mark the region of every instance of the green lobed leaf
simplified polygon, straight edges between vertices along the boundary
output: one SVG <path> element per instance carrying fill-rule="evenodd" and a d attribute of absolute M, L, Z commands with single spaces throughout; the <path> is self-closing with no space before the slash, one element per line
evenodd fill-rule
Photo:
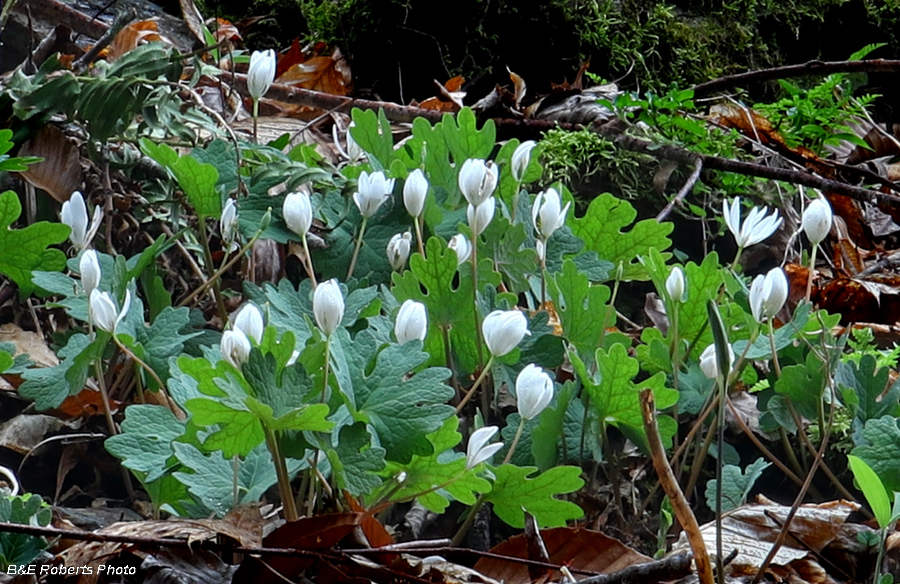
<path fill-rule="evenodd" d="M 139 326 L 135 328 L 135 341 L 139 346 L 142 359 L 158 374 L 164 383 L 169 377 L 169 360 L 182 354 L 186 341 L 199 335 L 200 331 L 191 331 L 189 309 L 167 307 L 161 311 L 149 326 Z M 146 384 L 152 388 L 156 388 L 156 381 L 148 374 Z"/>
<path fill-rule="evenodd" d="M 900 467 L 897 463 L 900 458 L 900 430 L 897 419 L 890 416 L 880 418 L 867 421 L 863 430 L 863 436 L 867 443 L 853 449 L 852 454 L 863 460 L 877 475 L 888 492 L 900 492 Z"/>
<path fill-rule="evenodd" d="M 388 168 L 394 156 L 393 143 L 393 137 L 390 124 L 383 110 L 379 110 L 377 114 L 371 110 L 362 110 L 358 108 L 353 108 L 351 116 L 355 125 L 349 129 L 351 135 L 360 147 L 377 161 L 380 167 L 374 170 L 379 170 Z"/>
<path fill-rule="evenodd" d="M 62 251 L 47 247 L 63 243 L 69 235 L 70 229 L 61 223 L 38 222 L 20 229 L 11 229 L 12 224 L 20 217 L 22 209 L 18 197 L 14 191 L 5 191 L 0 196 L 0 272 L 6 275 L 18 285 L 21 297 L 30 295 L 35 289 L 32 279 L 32 273 L 37 270 L 56 272 L 65 269 L 65 255 Z"/>
<path fill-rule="evenodd" d="M 476 126 L 476 116 L 471 108 L 463 108 L 457 113 L 455 118 L 450 114 L 445 114 L 440 122 L 436 127 L 440 129 L 458 171 L 466 159 L 487 159 L 493 150 L 496 139 L 496 132 L 493 120 L 489 119 L 484 123 L 482 129 L 478 130 Z"/>
<path fill-rule="evenodd" d="M 867 421 L 885 416 L 898 417 L 898 402 L 900 402 L 900 379 L 892 384 L 888 383 L 889 369 L 884 367 L 876 371 L 876 361 L 874 356 L 865 354 L 858 363 L 840 361 L 835 372 L 835 380 L 844 402 L 848 404 L 853 415 L 854 434 L 861 438 L 861 432 Z"/>
<path fill-rule="evenodd" d="M 205 454 L 191 444 L 176 443 L 172 445 L 176 456 L 187 472 L 176 472 L 172 475 L 187 487 L 190 493 L 196 497 L 211 511 L 219 517 L 224 517 L 234 506 L 234 471 L 233 460 L 225 458 L 221 452 Z M 261 500 L 264 493 L 278 481 L 271 455 L 265 447 L 261 445 L 250 451 L 246 457 L 238 461 L 237 485 L 239 496 L 239 504 L 255 503 Z M 299 461 L 288 461 L 288 472 L 291 476 L 304 464 Z"/>
<path fill-rule="evenodd" d="M 637 213 L 631 204 L 608 193 L 604 193 L 598 196 L 591 202 L 585 215 L 580 218 L 572 218 L 567 222 L 575 236 L 581 238 L 588 250 L 596 251 L 601 258 L 609 261 L 617 267 L 622 261 L 623 269 L 622 279 L 626 281 L 647 279 L 649 275 L 645 267 L 638 262 L 639 257 L 647 254 L 650 249 L 666 250 L 672 245 L 668 235 L 674 230 L 674 223 L 659 223 L 653 219 L 648 219 L 637 222 L 627 231 L 623 231 L 636 219 Z M 665 252 L 662 257 L 667 261 L 671 254 Z"/>
<path fill-rule="evenodd" d="M 590 397 L 590 408 L 603 423 L 615 425 L 639 446 L 646 447 L 646 436 L 644 431 L 639 396 L 640 390 L 647 388 L 652 389 L 658 410 L 663 410 L 678 402 L 678 392 L 665 387 L 665 375 L 660 372 L 637 384 L 632 381 L 637 376 L 639 368 L 637 360 L 629 356 L 626 347 L 620 344 L 614 344 L 608 350 L 600 349 L 596 350 L 596 358 L 599 382 L 595 380 L 595 376 L 589 374 L 583 362 L 578 358 L 573 359 L 574 368 Z M 659 416 L 660 435 L 665 444 L 669 442 L 677 429 L 673 419 L 668 416 Z"/>
<path fill-rule="evenodd" d="M 136 404 L 128 406 L 125 410 L 125 418 L 121 426 L 122 433 L 106 438 L 105 447 L 110 453 L 120 459 L 126 468 L 145 474 L 143 481 L 149 483 L 157 480 L 173 467 L 174 443 L 185 431 L 186 423 L 178 420 L 166 406 Z"/>
<path fill-rule="evenodd" d="M 444 343 L 444 329 L 448 330 L 451 349 L 456 357 L 455 362 L 462 371 L 472 372 L 478 367 L 477 337 L 481 332 L 476 329 L 476 317 L 472 294 L 471 268 L 469 263 L 460 266 L 460 273 L 457 277 L 457 256 L 440 240 L 433 237 L 426 242 L 426 259 L 417 254 L 410 258 L 410 269 L 401 274 L 393 274 L 393 292 L 399 302 L 411 299 L 425 304 L 428 315 L 428 333 L 425 340 L 425 349 L 431 356 L 429 365 L 446 364 L 446 351 Z M 480 270 L 479 284 L 495 286 L 500 282 L 499 275 L 495 272 Z"/>
<path fill-rule="evenodd" d="M 477 495 L 490 491 L 491 483 L 477 475 L 477 470 L 466 470 L 466 461 L 464 455 L 452 451 L 461 442 L 462 437 L 458 431 L 459 419 L 455 416 L 449 416 L 438 430 L 426 436 L 433 447 L 431 455 L 415 455 L 406 463 L 388 461 L 384 469 L 379 474 L 386 478 L 395 478 L 404 472 L 406 478 L 395 491 L 396 482 L 388 480 L 381 489 L 372 494 L 375 500 L 390 493 L 389 501 L 398 502 L 406 501 L 418 494 L 417 500 L 426 508 L 436 513 L 443 513 L 449 504 L 450 497 L 466 505 L 473 505 L 477 500 Z M 438 485 L 443 488 L 433 490 Z"/>
<path fill-rule="evenodd" d="M 428 359 L 428 355 L 407 345 L 390 344 L 378 353 L 373 362 L 356 352 L 348 356 L 349 373 L 352 380 L 356 411 L 375 429 L 381 446 L 386 449 L 386 459 L 407 463 L 413 455 L 428 455 L 433 451 L 427 435 L 439 428 L 445 419 L 454 413 L 453 408 L 445 404 L 453 396 L 453 390 L 445 383 L 451 372 L 438 366 L 421 369 Z M 362 331 L 356 338 L 357 344 L 374 345 L 370 332 Z"/>
<path fill-rule="evenodd" d="M 527 245 L 528 239 L 524 224 L 518 223 L 514 225 L 504 217 L 495 217 L 484 233 L 485 245 L 479 248 L 479 252 L 486 250 L 487 256 L 493 259 L 495 268 L 500 272 L 510 291 L 517 294 L 530 290 L 529 275 L 534 274 L 539 274 L 540 270 L 537 254 L 533 245 Z"/>
<path fill-rule="evenodd" d="M 89 371 L 96 359 L 100 358 L 110 336 L 105 333 L 100 333 L 92 343 L 85 334 L 76 334 L 70 337 L 65 347 L 59 350 L 58 355 L 62 362 L 55 367 L 27 369 L 22 375 L 25 381 L 18 390 L 21 396 L 35 401 L 35 409 L 44 410 L 58 407 L 70 395 L 74 395 L 84 389 Z"/>
<path fill-rule="evenodd" d="M 144 153 L 172 173 L 193 208 L 201 219 L 209 217 L 217 218 L 221 215 L 223 200 L 215 189 L 219 176 L 215 166 L 201 162 L 189 155 L 180 155 L 172 148 L 166 144 L 157 144 L 146 138 L 141 140 L 141 148 Z"/>
<path fill-rule="evenodd" d="M 385 449 L 372 445 L 372 438 L 364 424 L 356 423 L 343 427 L 340 431 L 338 443 L 334 448 L 327 449 L 326 453 L 331 464 L 332 472 L 332 479 L 336 487 L 341 490 L 346 490 L 351 494 L 357 497 L 368 495 L 381 485 L 383 481 L 377 474 L 385 468 Z"/>
<path fill-rule="evenodd" d="M 0 497 L 0 521 L 7 523 L 13 523 L 36 526 L 48 526 L 52 517 L 52 511 L 50 507 L 39 495 L 29 494 L 25 494 L 13 497 Z M 0 569 L 6 574 L 9 567 L 15 567 L 20 569 L 36 561 L 48 545 L 43 538 L 19 533 L 3 532 L 0 535 Z"/>
<path fill-rule="evenodd" d="M 538 470 L 534 467 L 521 467 L 505 464 L 494 470 L 495 478 L 493 489 L 483 497 L 485 501 L 492 503 L 494 511 L 500 519 L 515 528 L 523 528 L 525 524 L 524 512 L 531 513 L 541 528 L 565 526 L 566 522 L 583 516 L 583 510 L 576 504 L 569 501 L 559 500 L 556 496 L 576 491 L 584 485 L 584 480 L 580 477 L 581 469 L 573 466 L 558 466 L 531 478 Z"/>
<path fill-rule="evenodd" d="M 758 457 L 754 462 L 750 464 L 742 471 L 740 467 L 732 464 L 723 464 L 721 485 L 722 493 L 722 513 L 730 511 L 744 504 L 751 489 L 764 470 L 772 464 Z M 717 488 L 717 483 L 716 479 L 710 479 L 706 486 L 706 501 L 709 508 L 715 512 L 716 508 Z"/>
<path fill-rule="evenodd" d="M 592 358 L 606 327 L 616 323 L 612 307 L 606 306 L 611 296 L 609 288 L 601 285 L 591 285 L 588 277 L 579 271 L 573 261 L 566 260 L 560 273 L 548 276 L 547 281 L 548 293 L 554 302 L 559 320 L 565 337 L 586 360 Z"/>

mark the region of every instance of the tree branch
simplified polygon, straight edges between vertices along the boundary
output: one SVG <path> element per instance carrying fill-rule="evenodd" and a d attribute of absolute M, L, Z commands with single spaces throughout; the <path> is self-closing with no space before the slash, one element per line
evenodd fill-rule
<path fill-rule="evenodd" d="M 900 71 L 900 60 L 873 59 L 872 60 L 824 62 L 815 60 L 805 63 L 751 71 L 722 77 L 717 79 L 698 84 L 693 87 L 695 97 L 709 94 L 722 89 L 739 85 L 764 82 L 778 79 L 814 75 L 825 75 L 833 73 L 853 73 L 896 72 Z"/>

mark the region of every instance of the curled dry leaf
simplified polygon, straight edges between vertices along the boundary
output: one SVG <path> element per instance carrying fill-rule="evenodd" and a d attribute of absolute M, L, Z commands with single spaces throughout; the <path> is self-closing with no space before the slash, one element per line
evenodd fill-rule
<path fill-rule="evenodd" d="M 145 42 L 164 42 L 172 45 L 171 41 L 159 33 L 158 22 L 156 18 L 133 22 L 122 29 L 116 36 L 108 48 L 106 54 L 107 60 L 111 62 Z"/>
<path fill-rule="evenodd" d="M 775 575 L 776 581 L 819 582 L 817 575 L 825 573 L 815 560 L 820 555 L 833 560 L 843 552 L 864 553 L 864 546 L 857 541 L 856 534 L 862 531 L 875 531 L 862 525 L 847 523 L 847 517 L 860 508 L 858 503 L 842 500 L 815 505 L 801 505 L 791 523 L 791 535 L 779 549 L 769 569 Z M 779 534 L 791 508 L 764 500 L 759 504 L 742 506 L 726 514 L 722 520 L 723 549 L 728 553 L 735 548 L 739 553 L 728 567 L 731 576 L 755 575 Z M 714 521 L 701 526 L 701 533 L 710 552 L 716 549 L 716 526 Z M 683 535 L 673 547 L 673 551 L 689 549 Z"/>
<path fill-rule="evenodd" d="M 43 158 L 42 162 L 31 165 L 19 175 L 35 187 L 43 190 L 60 203 L 67 201 L 73 191 L 80 189 L 83 183 L 81 161 L 78 149 L 55 125 L 47 124 L 22 146 L 18 156 L 33 156 Z"/>

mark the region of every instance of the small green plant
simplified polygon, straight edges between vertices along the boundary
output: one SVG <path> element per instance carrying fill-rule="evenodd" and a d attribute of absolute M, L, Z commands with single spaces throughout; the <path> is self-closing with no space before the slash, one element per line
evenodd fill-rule
<path fill-rule="evenodd" d="M 0 522 L 11 523 L 44 527 L 50 524 L 52 513 L 51 507 L 38 495 L 30 494 L 11 496 L 0 494 Z M 11 566 L 24 566 L 36 560 L 47 546 L 43 538 L 24 534 L 0 532 L 0 571 L 5 574 Z"/>

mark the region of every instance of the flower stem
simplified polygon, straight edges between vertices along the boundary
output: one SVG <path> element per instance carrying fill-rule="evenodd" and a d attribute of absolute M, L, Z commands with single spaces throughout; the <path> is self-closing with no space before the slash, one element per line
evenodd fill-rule
<path fill-rule="evenodd" d="M 414 224 L 418 245 L 418 249 L 421 256 L 425 259 L 425 253 L 424 244 L 422 236 L 422 230 L 421 223 L 424 219 L 422 215 L 414 218 Z"/>
<path fill-rule="evenodd" d="M 473 304 L 475 326 L 476 330 L 475 334 L 479 365 L 484 365 L 482 342 L 481 335 L 481 318 L 478 306 L 478 283 L 477 266 L 478 262 L 477 257 L 477 243 L 478 237 L 473 234 L 472 241 L 472 246 L 471 257 Z"/>
<path fill-rule="evenodd" d="M 311 256 L 309 250 L 306 233 L 304 233 L 301 238 L 305 256 L 304 266 L 306 269 L 314 290 L 317 286 L 317 281 L 315 275 Z"/>
<path fill-rule="evenodd" d="M 770 346 L 774 368 L 777 378 L 781 378 L 781 370 L 776 349 L 774 330 L 773 318 L 769 316 L 768 322 L 769 326 L 768 337 L 769 335 Z"/>
<path fill-rule="evenodd" d="M 486 366 L 482 369 L 481 373 L 455 410 L 458 415 L 474 394 L 485 378 L 490 370 L 494 362 L 494 358 L 492 355 Z"/>
<path fill-rule="evenodd" d="M 731 268 L 732 272 L 737 273 L 737 269 L 739 264 L 739 260 L 741 256 L 743 251 L 743 247 L 738 247 L 735 257 L 732 263 Z"/>
<path fill-rule="evenodd" d="M 326 403 L 326 397 L 329 379 L 330 359 L 330 355 L 331 335 L 328 335 L 326 339 L 325 352 L 325 358 L 323 370 L 323 386 L 321 398 L 321 403 Z"/>
<path fill-rule="evenodd" d="M 525 425 L 525 419 L 520 417 L 520 421 L 513 441 L 503 461 L 503 465 L 509 463 L 514 452 L 519 442 L 523 432 Z"/>
<path fill-rule="evenodd" d="M 253 98 L 253 135 L 254 143 L 258 143 L 258 130 L 257 125 L 259 105 L 259 101 L 257 98 Z"/>
<path fill-rule="evenodd" d="M 209 239 L 206 227 L 205 220 L 201 217 L 198 223 L 200 234 L 200 241 L 203 251 L 206 265 L 211 272 L 214 268 L 211 251 L 209 245 Z M 214 296 L 221 321 L 227 323 L 228 315 L 221 292 L 221 286 L 218 278 L 214 279 L 212 276 L 208 279 L 213 282 L 212 284 Z"/>
<path fill-rule="evenodd" d="M 297 521 L 298 515 L 291 487 L 288 473 L 284 458 L 280 452 L 277 434 L 272 429 L 264 428 L 266 444 L 272 457 L 276 472 L 279 494 L 281 497 L 286 521 Z"/>
<path fill-rule="evenodd" d="M 805 297 L 805 301 L 810 302 L 813 277 L 815 270 L 816 254 L 817 256 L 818 245 L 813 246 L 810 258 L 810 266 L 808 275 L 807 282 Z"/>
<path fill-rule="evenodd" d="M 353 274 L 362 242 L 364 233 L 367 225 L 368 217 L 363 217 L 357 241 L 355 245 L 346 279 L 349 280 Z"/>

